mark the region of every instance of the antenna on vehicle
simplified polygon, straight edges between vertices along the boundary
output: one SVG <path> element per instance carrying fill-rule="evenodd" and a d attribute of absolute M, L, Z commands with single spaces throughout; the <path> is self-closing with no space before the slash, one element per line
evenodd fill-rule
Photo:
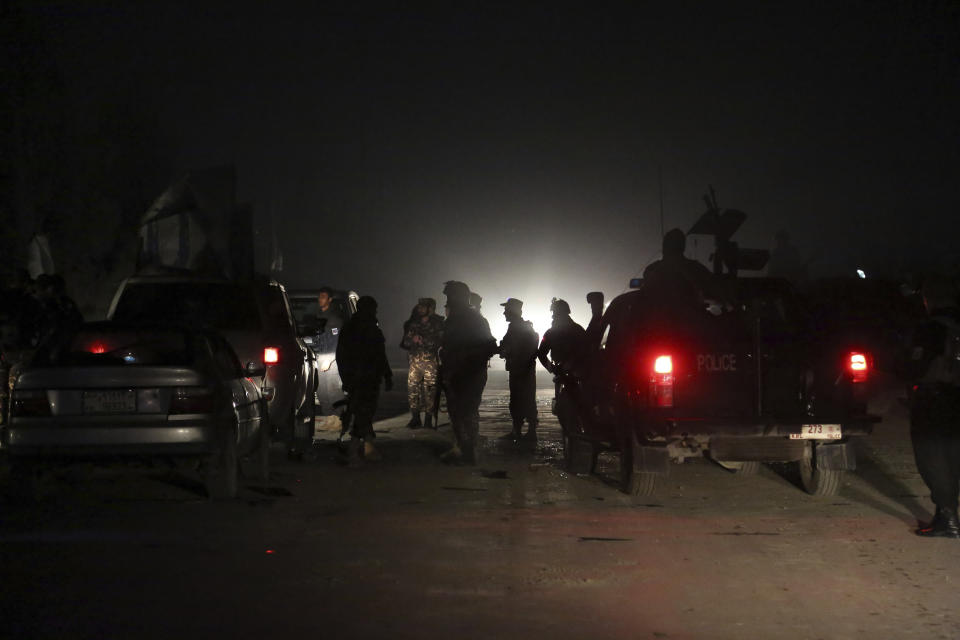
<path fill-rule="evenodd" d="M 658 165 L 659 200 L 660 208 L 660 224 L 661 238 L 662 240 L 665 234 L 664 227 L 664 217 L 663 194 L 662 167 L 662 165 Z"/>

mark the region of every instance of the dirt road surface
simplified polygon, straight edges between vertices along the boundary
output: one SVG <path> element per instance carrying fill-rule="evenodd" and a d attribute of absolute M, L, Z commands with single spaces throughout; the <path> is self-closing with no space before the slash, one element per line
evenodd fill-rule
<path fill-rule="evenodd" d="M 782 638 L 960 638 L 960 542 L 920 539 L 912 533 L 918 520 L 929 518 L 931 504 L 913 463 L 905 415 L 894 384 L 881 385 L 872 408 L 885 417 L 873 436 L 861 443 L 857 473 L 848 474 L 838 497 L 815 498 L 802 493 L 790 466 L 764 467 L 757 477 L 739 477 L 705 460 L 676 465 L 657 496 L 633 498 L 615 488 L 616 456 L 604 454 L 597 476 L 572 477 L 561 468 L 558 424 L 550 413 L 551 388 L 545 379 L 538 397 L 544 427 L 536 451 L 519 451 L 496 440 L 510 428 L 504 374 L 493 371 L 482 405 L 483 458 L 477 468 L 444 466 L 436 459 L 451 437 L 446 419 L 438 431 L 407 430 L 403 387 L 384 396 L 376 430 L 385 461 L 353 470 L 340 464 L 333 431 L 321 430 L 313 461 L 290 462 L 276 449 L 272 482 L 266 490 L 246 483 L 238 500 L 209 502 L 194 476 L 160 467 L 71 468 L 49 479 L 39 505 L 0 504 L 0 637 L 9 638 Z"/>

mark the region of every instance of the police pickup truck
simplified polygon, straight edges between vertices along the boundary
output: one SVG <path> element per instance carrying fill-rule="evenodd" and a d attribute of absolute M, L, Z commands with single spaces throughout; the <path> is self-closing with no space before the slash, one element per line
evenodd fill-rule
<path fill-rule="evenodd" d="M 862 346 L 817 333 L 789 283 L 779 278 L 725 278 L 725 300 L 682 311 L 662 304 L 644 286 L 613 299 L 603 317 L 603 340 L 588 355 L 583 381 L 564 402 L 558 396 L 566 465 L 575 473 L 591 473 L 600 450 L 620 451 L 622 490 L 635 495 L 651 494 L 672 463 L 703 454 L 739 474 L 755 473 L 763 462 L 796 462 L 804 489 L 811 494 L 824 496 L 836 494 L 844 471 L 856 468 L 852 439 L 868 435 L 877 419 L 867 413 L 866 386 L 872 359 Z"/>

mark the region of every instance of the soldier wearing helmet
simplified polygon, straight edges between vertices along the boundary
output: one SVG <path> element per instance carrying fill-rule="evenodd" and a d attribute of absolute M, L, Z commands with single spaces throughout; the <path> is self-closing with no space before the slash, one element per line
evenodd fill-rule
<path fill-rule="evenodd" d="M 470 307 L 470 290 L 463 282 L 449 281 L 445 284 L 444 293 L 447 298 L 447 316 L 441 341 L 440 358 L 440 372 L 456 443 L 442 458 L 446 462 L 476 464 L 476 443 L 479 427 L 479 407 L 483 390 L 486 383 L 488 360 L 495 353 L 497 346 L 487 322 L 480 313 Z"/>
<path fill-rule="evenodd" d="M 475 292 L 471 292 L 469 298 L 469 306 L 473 309 L 479 313 L 482 313 L 482 296 Z"/>
<path fill-rule="evenodd" d="M 527 440 L 535 440 L 538 421 L 538 414 L 536 404 L 536 360 L 539 338 L 531 322 L 522 318 L 522 301 L 514 298 L 510 298 L 500 305 L 504 307 L 504 316 L 508 323 L 508 329 L 501 342 L 499 349 L 500 357 L 504 359 L 509 378 L 509 389 L 510 393 L 509 408 L 513 425 L 512 432 L 502 438 L 516 442 L 520 440 L 523 422 L 527 421 L 528 429 L 526 436 Z"/>
<path fill-rule="evenodd" d="M 538 359 L 545 369 L 555 374 L 564 372 L 572 373 L 580 366 L 586 344 L 586 332 L 584 328 L 570 318 L 570 307 L 565 300 L 554 298 L 551 303 L 552 321 L 551 328 L 546 331 L 540 344 L 537 354 Z"/>

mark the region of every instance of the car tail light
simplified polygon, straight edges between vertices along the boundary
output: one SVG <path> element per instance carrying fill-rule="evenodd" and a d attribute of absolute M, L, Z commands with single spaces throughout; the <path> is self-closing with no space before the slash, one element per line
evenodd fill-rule
<path fill-rule="evenodd" d="M 868 360 L 865 353 L 857 352 L 851 352 L 848 357 L 847 364 L 847 368 L 850 374 L 852 382 L 857 383 L 866 382 L 868 375 Z"/>
<path fill-rule="evenodd" d="M 178 387 L 173 390 L 170 405 L 169 414 L 185 414 L 212 413 L 214 405 L 212 390 L 206 387 Z"/>
<path fill-rule="evenodd" d="M 106 353 L 107 349 L 106 345 L 102 342 L 96 341 L 87 346 L 87 351 L 92 354 L 102 354 Z"/>
<path fill-rule="evenodd" d="M 51 415 L 50 404 L 45 390 L 15 390 L 13 393 L 11 412 L 11 417 L 38 417 Z"/>
<path fill-rule="evenodd" d="M 271 365 L 279 363 L 279 348 L 275 347 L 265 347 L 264 349 L 263 360 L 265 364 Z"/>
<path fill-rule="evenodd" d="M 670 355 L 660 355 L 654 359 L 650 380 L 650 404 L 655 407 L 673 407 L 673 390 L 674 380 L 672 358 Z"/>

